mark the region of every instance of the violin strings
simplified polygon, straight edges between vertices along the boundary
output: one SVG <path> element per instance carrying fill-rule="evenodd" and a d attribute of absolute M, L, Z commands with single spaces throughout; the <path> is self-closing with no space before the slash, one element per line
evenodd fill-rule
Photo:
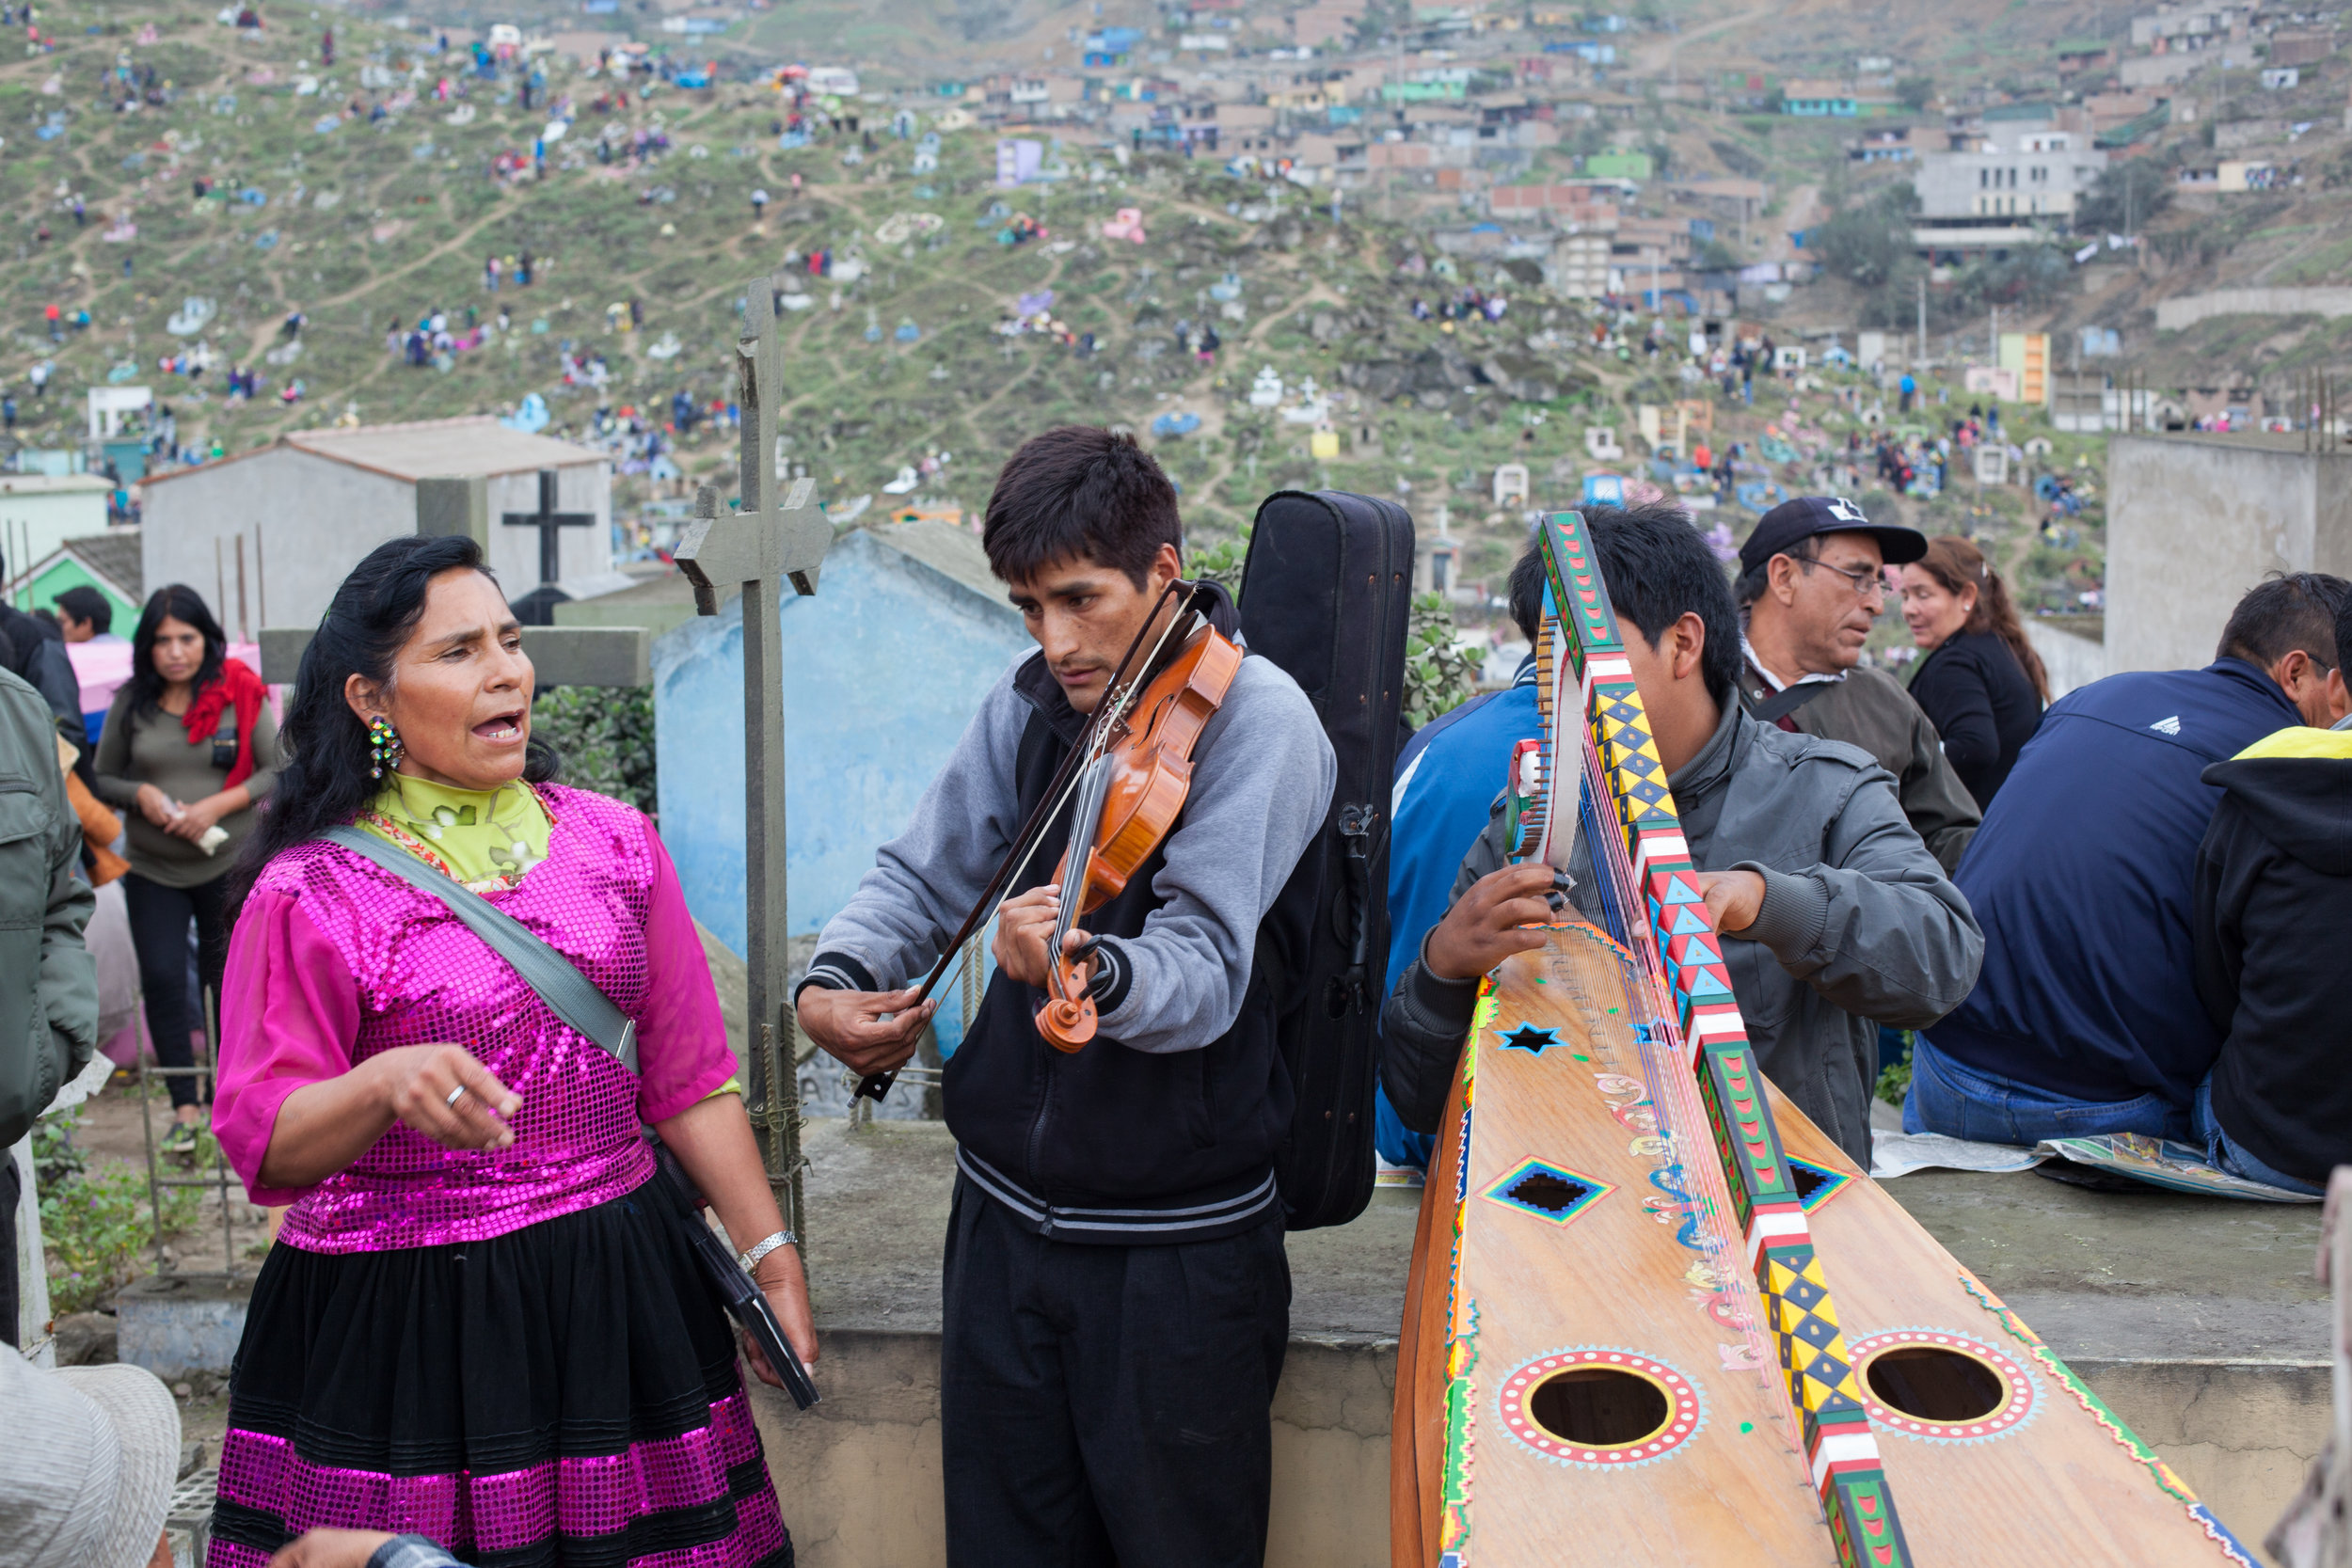
<path fill-rule="evenodd" d="M 916 997 L 917 1004 L 929 996 L 966 942 L 992 921 L 1025 870 L 1083 779 L 1085 768 L 1073 768 L 1049 809 L 1038 817 L 1020 842 L 1021 852 L 1010 869 L 981 900 L 988 913 L 968 918 L 964 930 L 938 959 Z M 1115 683 L 1094 716 L 1073 759 L 1082 753 L 1089 762 L 1101 754 L 1104 739 L 1124 717 L 1143 687 L 1142 673 L 1156 663 L 1170 638 L 1191 610 L 1189 600 L 1201 586 L 1178 579 L 1163 591 L 1162 603 L 1183 587 L 1186 600 L 1170 618 L 1140 668 L 1122 687 Z M 1123 673 L 1140 644 L 1143 634 L 1140 630 L 1119 667 Z"/>
<path fill-rule="evenodd" d="M 1082 775 L 1084 785 L 1072 822 L 1070 848 L 1057 917 L 1048 953 L 1049 977 L 1056 994 L 1062 995 L 1060 977 L 1063 944 L 1076 918 L 1092 856 L 1091 840 L 1103 810 L 1112 771 L 1107 754 L 1093 760 Z"/>

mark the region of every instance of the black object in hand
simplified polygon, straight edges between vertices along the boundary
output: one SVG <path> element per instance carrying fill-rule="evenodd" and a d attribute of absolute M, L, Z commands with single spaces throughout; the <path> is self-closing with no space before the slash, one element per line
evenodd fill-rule
<path fill-rule="evenodd" d="M 762 1291 L 703 1218 L 703 1199 L 672 1152 L 656 1140 L 651 1143 L 659 1165 L 656 1180 L 671 1200 L 707 1280 L 719 1293 L 726 1310 L 761 1349 L 800 1411 L 818 1403 L 819 1396 L 806 1370 L 784 1336 L 781 1324 Z"/>

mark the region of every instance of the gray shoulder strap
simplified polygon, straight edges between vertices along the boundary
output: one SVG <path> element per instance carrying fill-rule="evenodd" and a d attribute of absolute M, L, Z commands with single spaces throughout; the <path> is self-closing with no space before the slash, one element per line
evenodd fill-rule
<path fill-rule="evenodd" d="M 559 1018 L 577 1032 L 611 1053 L 634 1074 L 638 1069 L 634 1023 L 559 951 L 485 898 L 407 853 L 354 826 L 339 826 L 326 830 L 319 837 L 360 855 L 439 900 L 514 969 Z"/>

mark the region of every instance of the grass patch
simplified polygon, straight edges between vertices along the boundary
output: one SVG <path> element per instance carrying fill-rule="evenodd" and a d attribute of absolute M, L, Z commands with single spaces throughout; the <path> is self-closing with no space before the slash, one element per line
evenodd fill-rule
<path fill-rule="evenodd" d="M 145 1173 L 128 1166 L 91 1175 L 72 1135 L 82 1115 L 78 1108 L 40 1119 L 33 1135 L 33 1155 L 53 1314 L 87 1310 L 140 1272 L 139 1254 L 157 1240 Z M 166 1188 L 163 1193 L 162 1230 L 166 1238 L 195 1224 L 203 1196 L 197 1188 Z M 210 1169 L 218 1149 L 209 1130 L 199 1139 L 195 1168 Z"/>

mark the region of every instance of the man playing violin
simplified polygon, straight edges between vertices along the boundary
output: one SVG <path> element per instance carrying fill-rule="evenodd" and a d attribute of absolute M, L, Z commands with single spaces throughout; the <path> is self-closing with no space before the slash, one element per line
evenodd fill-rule
<path fill-rule="evenodd" d="M 1276 1040 L 1277 996 L 1257 953 L 1303 951 L 1305 918 L 1276 899 L 1327 815 L 1336 765 L 1311 705 L 1289 677 L 1264 658 L 1244 658 L 1190 753 L 1190 789 L 1171 829 L 1118 894 L 1078 924 L 1062 922 L 1056 866 L 1071 838 L 1071 808 L 1062 806 L 1008 886 L 992 947 L 997 967 L 970 1031 L 945 1069 L 945 1103 L 960 1167 L 945 1254 L 942 1412 L 950 1563 L 1256 1564 L 1263 1560 L 1270 1491 L 1270 1403 L 1284 1358 L 1290 1289 L 1273 1158 L 1292 1118 L 1293 1094 Z M 1038 643 L 996 682 L 901 836 L 882 847 L 848 906 L 827 925 L 797 999 L 802 1025 L 818 1045 L 862 1074 L 904 1064 L 936 1006 L 910 985 L 945 955 L 1101 705 L 1139 683 L 1114 678 L 1130 648 L 1175 650 L 1183 535 L 1172 484 L 1128 436 L 1064 426 L 1027 441 L 1004 467 L 987 509 L 983 546 Z M 1092 1040 L 1068 1053 L 1040 1036 L 1055 931 L 1098 1015 Z M 1232 608 L 1219 592 L 1209 620 L 1230 637 Z"/>

